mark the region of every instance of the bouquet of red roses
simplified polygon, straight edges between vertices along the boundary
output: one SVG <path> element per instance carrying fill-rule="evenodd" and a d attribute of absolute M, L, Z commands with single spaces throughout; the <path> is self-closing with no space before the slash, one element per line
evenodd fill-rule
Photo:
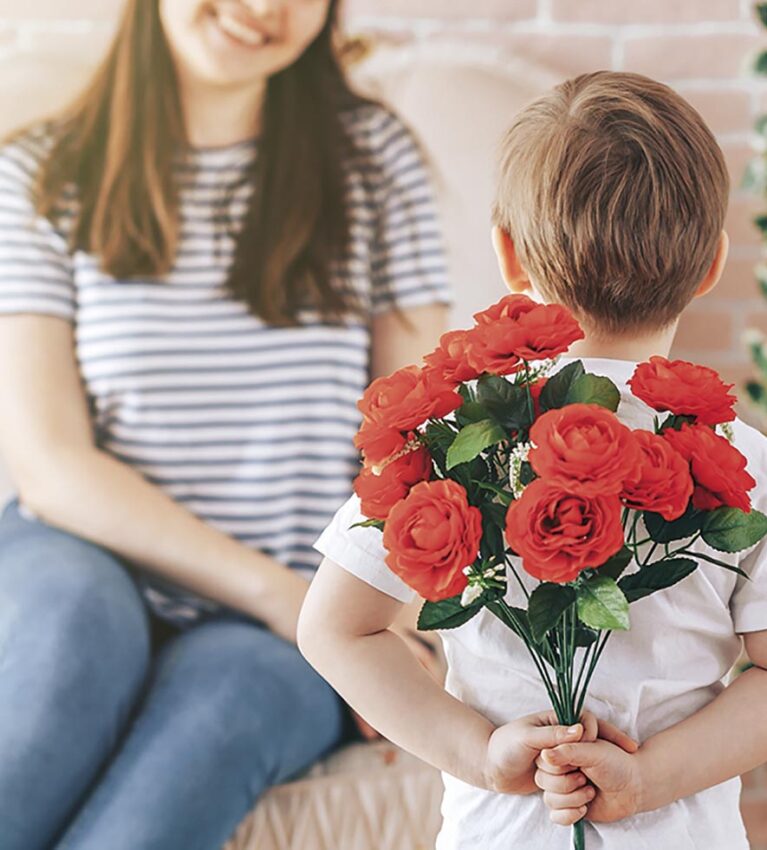
<path fill-rule="evenodd" d="M 714 370 L 657 356 L 638 366 L 629 384 L 632 394 L 657 411 L 653 430 L 631 430 L 617 418 L 620 391 L 608 378 L 587 373 L 578 359 L 555 371 L 555 359 L 584 334 L 572 315 L 562 306 L 537 304 L 525 296 L 511 295 L 475 317 L 474 328 L 446 333 L 422 366 L 407 367 L 373 382 L 358 405 L 365 418 L 355 441 L 365 460 L 354 486 L 368 524 L 382 529 L 388 567 L 426 600 L 419 618 L 419 629 L 455 629 L 486 608 L 524 641 L 561 724 L 571 725 L 580 719 L 589 683 L 612 631 L 629 629 L 629 604 L 671 586 L 693 573 L 700 559 L 743 574 L 736 566 L 711 554 L 690 549 L 700 538 L 715 552 L 734 553 L 755 545 L 767 532 L 767 517 L 751 508 L 749 493 L 756 483 L 746 470 L 746 460 L 732 444 L 733 397 Z M 507 601 L 507 582 L 517 580 L 528 607 L 512 607 Z M 519 567 L 541 582 L 529 593 L 518 571 Z M 574 828 L 574 847 L 584 847 L 583 822 Z"/>

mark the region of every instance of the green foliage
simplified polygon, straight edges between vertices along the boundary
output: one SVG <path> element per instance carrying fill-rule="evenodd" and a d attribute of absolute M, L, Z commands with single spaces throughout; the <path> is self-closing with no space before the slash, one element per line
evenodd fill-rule
<path fill-rule="evenodd" d="M 614 580 L 606 576 L 595 576 L 577 585 L 577 607 L 578 615 L 582 623 L 593 629 L 600 630 L 627 630 L 630 626 L 628 600 Z"/>
<path fill-rule="evenodd" d="M 530 597 L 528 607 L 528 616 L 533 638 L 540 643 L 545 637 L 557 624 L 564 613 L 576 601 L 576 591 L 570 586 L 551 583 L 541 583 L 533 592 Z"/>
<path fill-rule="evenodd" d="M 641 568 L 636 572 L 622 578 L 619 582 L 619 586 L 630 603 L 672 586 L 688 576 L 698 567 L 697 562 L 689 558 L 669 558 Z"/>
<path fill-rule="evenodd" d="M 658 514 L 650 512 L 643 512 L 643 520 L 649 536 L 655 542 L 663 544 L 678 540 L 682 540 L 693 536 L 701 529 L 706 518 L 706 514 L 689 506 L 686 512 L 678 520 L 668 521 Z"/>
<path fill-rule="evenodd" d="M 513 431 L 528 429 L 532 423 L 527 388 L 513 383 L 503 377 L 492 375 L 483 375 L 477 382 L 477 399 L 491 416 L 506 430 Z"/>
<path fill-rule="evenodd" d="M 477 615 L 485 603 L 480 599 L 468 607 L 461 606 L 461 594 L 438 602 L 425 602 L 421 609 L 417 624 L 419 630 L 425 631 L 454 629 L 464 624 Z"/>
<path fill-rule="evenodd" d="M 490 419 L 486 419 L 468 425 L 459 432 L 448 449 L 446 457 L 446 469 L 450 470 L 460 464 L 473 460 L 486 448 L 506 438 L 506 433 L 498 423 Z"/>
<path fill-rule="evenodd" d="M 620 392 L 613 382 L 609 378 L 590 374 L 584 374 L 575 380 L 568 391 L 566 398 L 566 403 L 583 403 L 599 405 L 608 409 L 613 412 L 617 411 L 620 401 Z"/>
<path fill-rule="evenodd" d="M 707 514 L 702 530 L 703 540 L 712 548 L 720 552 L 731 553 L 739 552 L 749 548 L 761 540 L 767 533 L 767 517 L 759 511 L 754 509 L 747 513 L 735 508 L 724 507 Z"/>
<path fill-rule="evenodd" d="M 598 574 L 612 579 L 617 581 L 633 558 L 633 553 L 625 544 L 619 551 L 598 568 Z"/>
<path fill-rule="evenodd" d="M 349 528 L 366 527 L 375 527 L 383 530 L 384 526 L 384 521 L 377 519 L 368 519 L 368 520 L 351 525 Z"/>
<path fill-rule="evenodd" d="M 548 380 L 540 396 L 540 406 L 542 411 L 561 408 L 566 404 L 568 395 L 573 384 L 586 373 L 583 364 L 580 360 L 576 360 L 563 368 Z"/>

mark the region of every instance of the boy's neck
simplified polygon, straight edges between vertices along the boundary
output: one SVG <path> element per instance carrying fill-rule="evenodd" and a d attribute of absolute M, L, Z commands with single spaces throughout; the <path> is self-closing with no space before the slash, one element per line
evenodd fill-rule
<path fill-rule="evenodd" d="M 648 360 L 651 356 L 656 355 L 667 357 L 671 348 L 676 330 L 676 322 L 674 325 L 660 332 L 639 337 L 626 336 L 606 337 L 592 334 L 587 331 L 586 338 L 572 345 L 568 352 L 568 356 L 582 358 L 601 358 L 640 362 Z"/>

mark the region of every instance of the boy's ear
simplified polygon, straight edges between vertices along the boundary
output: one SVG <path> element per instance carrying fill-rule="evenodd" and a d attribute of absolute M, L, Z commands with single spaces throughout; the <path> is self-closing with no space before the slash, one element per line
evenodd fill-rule
<path fill-rule="evenodd" d="M 509 234 L 497 225 L 492 228 L 492 242 L 497 258 L 500 272 L 503 279 L 510 291 L 515 294 L 523 294 L 529 292 L 532 287 L 527 275 L 519 262 L 514 244 Z"/>
<path fill-rule="evenodd" d="M 729 248 L 729 238 L 727 232 L 723 231 L 720 235 L 715 255 L 711 265 L 708 271 L 703 279 L 700 283 L 694 297 L 701 297 L 709 293 L 717 284 L 721 278 L 728 254 Z"/>

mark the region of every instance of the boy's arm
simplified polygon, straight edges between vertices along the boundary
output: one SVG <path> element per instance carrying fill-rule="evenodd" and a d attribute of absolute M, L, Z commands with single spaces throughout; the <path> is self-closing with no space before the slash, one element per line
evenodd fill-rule
<path fill-rule="evenodd" d="M 565 744 L 543 752 L 538 760 L 537 785 L 546 791 L 546 801 L 557 815 L 557 822 L 565 824 L 572 822 L 574 808 L 564 788 L 565 776 L 561 775 L 565 765 L 575 765 L 597 788 L 597 796 L 589 808 L 588 818 L 595 821 L 614 821 L 638 813 L 657 809 L 747 772 L 767 761 L 767 723 L 764 718 L 764 708 L 767 703 L 767 631 L 744 634 L 745 647 L 754 666 L 736 679 L 708 705 L 690 717 L 648 739 L 636 754 L 630 756 L 607 742 Z"/>
<path fill-rule="evenodd" d="M 424 669 L 400 638 L 390 628 L 403 604 L 360 580 L 326 557 L 312 583 L 298 623 L 298 644 L 305 657 L 328 681 L 348 704 L 391 741 L 438 768 L 480 788 L 507 793 L 531 793 L 537 790 L 533 781 L 534 762 L 540 750 L 566 740 L 579 740 L 585 729 L 579 724 L 569 730 L 556 724 L 551 712 L 533 715 L 497 728 L 486 718 L 447 693 Z M 608 724 L 594 727 L 593 735 L 600 734 L 630 748 L 633 742 Z"/>
<path fill-rule="evenodd" d="M 744 634 L 746 652 L 754 666 L 734 680 L 718 697 L 694 715 L 649 739 L 637 754 L 642 774 L 641 810 L 646 811 L 658 808 L 747 772 L 767 761 L 767 723 L 764 716 L 767 703 L 767 631 Z"/>

